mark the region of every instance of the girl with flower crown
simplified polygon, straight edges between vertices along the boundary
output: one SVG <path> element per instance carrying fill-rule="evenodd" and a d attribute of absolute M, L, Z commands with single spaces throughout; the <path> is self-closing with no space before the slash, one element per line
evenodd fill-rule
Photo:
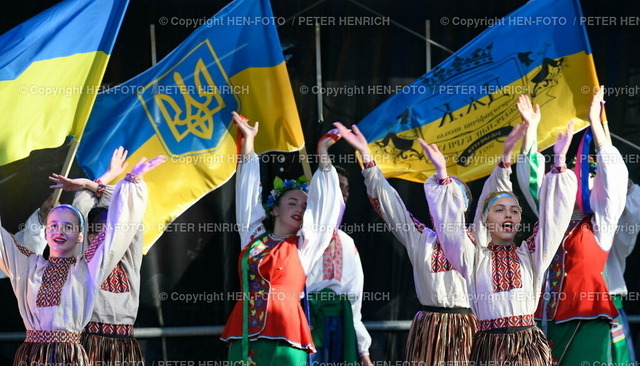
<path fill-rule="evenodd" d="M 234 112 L 234 121 L 244 136 L 241 161 L 238 167 L 236 179 L 236 219 L 240 228 L 242 250 L 239 259 L 242 299 L 235 304 L 221 337 L 225 341 L 230 342 L 229 361 L 242 361 L 254 365 L 300 365 L 306 362 L 307 354 L 315 352 L 307 319 L 300 304 L 307 274 L 329 243 L 337 224 L 343 203 L 337 174 L 330 162 L 327 149 L 340 137 L 336 134 L 326 135 L 317 143 L 320 162 L 319 168 L 308 187 L 305 180 L 291 181 L 277 180 L 264 208 L 261 203 L 261 193 L 259 160 L 253 149 L 259 125 L 250 126 L 247 119 Z M 266 231 L 263 221 L 268 215 L 273 217 L 273 231 Z"/>
<path fill-rule="evenodd" d="M 535 326 L 533 315 L 540 295 L 544 273 L 561 241 L 575 201 L 576 179 L 574 173 L 566 170 L 565 160 L 566 152 L 570 144 L 573 130 L 570 123 L 565 133 L 559 133 L 554 149 L 556 156 L 555 164 L 544 178 L 540 192 L 540 220 L 533 236 L 518 246 L 514 243 L 521 221 L 521 208 L 508 183 L 507 190 L 492 192 L 480 205 L 481 209 L 476 214 L 488 234 L 471 238 L 465 233 L 464 204 L 463 194 L 456 184 L 452 184 L 447 174 L 446 161 L 436 145 L 429 145 L 421 140 L 421 144 L 436 168 L 436 174 L 425 181 L 424 187 L 435 227 L 447 258 L 465 279 L 472 309 L 480 322 L 480 330 L 474 336 L 471 352 L 471 362 L 476 364 L 501 363 L 535 366 L 546 366 L 551 364 L 551 353 L 543 333 Z"/>
<path fill-rule="evenodd" d="M 50 252 L 49 258 L 45 259 L 40 255 L 17 243 L 11 234 L 1 228 L 0 235 L 0 267 L 10 278 L 18 302 L 19 310 L 27 331 L 26 339 L 17 350 L 13 365 L 88 365 L 89 359 L 80 343 L 81 331 L 90 320 L 99 287 L 119 261 L 135 235 L 139 234 L 139 228 L 146 206 L 147 191 L 142 176 L 165 160 L 160 156 L 150 161 L 141 160 L 115 188 L 105 229 L 96 238 L 82 255 L 74 256 L 75 247 L 83 241 L 84 219 L 78 209 L 70 205 L 59 205 L 51 209 L 46 219 L 45 236 Z"/>

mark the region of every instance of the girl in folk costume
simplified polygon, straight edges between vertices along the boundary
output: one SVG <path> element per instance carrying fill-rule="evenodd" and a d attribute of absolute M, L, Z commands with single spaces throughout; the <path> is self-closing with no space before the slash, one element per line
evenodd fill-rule
<path fill-rule="evenodd" d="M 424 309 L 416 314 L 412 323 L 406 347 L 406 359 L 428 365 L 444 364 L 450 362 L 468 363 L 473 334 L 477 331 L 477 320 L 471 311 L 464 281 L 444 255 L 436 233 L 415 219 L 395 190 L 384 177 L 382 172 L 376 165 L 368 146 L 368 142 L 356 125 L 352 126 L 353 133 L 340 124 L 336 124 L 344 139 L 360 152 L 365 168 L 362 172 L 369 197 L 376 211 L 389 226 L 396 238 L 405 246 L 413 267 L 414 280 L 418 298 Z M 466 197 L 470 197 L 467 187 L 461 181 L 456 180 Z"/>
<path fill-rule="evenodd" d="M 56 364 L 75 365 L 87 365 L 88 361 L 84 348 L 80 344 L 80 333 L 90 319 L 99 284 L 104 280 L 120 259 L 137 231 L 130 228 L 140 223 L 146 207 L 146 184 L 141 180 L 144 174 L 165 160 L 163 156 L 149 161 L 142 159 L 116 188 L 111 204 L 114 209 L 109 215 L 105 229 L 91 244 L 81 256 L 73 257 L 75 246 L 83 241 L 84 219 L 78 210 L 70 205 L 60 205 L 53 208 L 47 217 L 46 238 L 50 251 L 50 256 L 48 260 L 18 244 L 12 236 L 2 228 L 0 240 L 0 268 L 8 274 L 18 301 L 19 309 L 27 330 L 26 340 L 17 350 L 14 365 Z"/>
<path fill-rule="evenodd" d="M 597 170 L 589 198 L 588 175 L 588 165 L 576 163 L 576 170 L 583 179 L 578 190 L 577 205 L 562 241 L 550 265 L 545 284 L 545 294 L 535 315 L 542 321 L 541 326 L 547 335 L 555 361 L 562 365 L 574 365 L 582 363 L 611 362 L 611 321 L 617 317 L 618 313 L 608 291 L 603 273 L 612 244 L 618 221 L 624 209 L 627 189 L 628 171 L 620 154 L 608 139 L 600 117 L 603 100 L 603 87 L 594 96 L 589 112 L 589 116 L 596 149 Z M 519 184 L 531 187 L 531 201 L 535 209 L 536 183 L 533 177 L 539 158 L 535 150 L 535 135 L 530 137 L 523 147 L 525 154 L 523 161 L 528 162 L 532 169 L 518 169 Z M 533 108 L 527 97 L 520 101 L 526 106 L 527 118 L 536 123 L 540 120 L 539 107 Z M 577 160 L 586 160 L 588 155 L 588 142 L 583 141 Z"/>
<path fill-rule="evenodd" d="M 143 239 L 142 230 L 133 237 L 120 260 L 105 280 L 101 283 L 95 299 L 93 313 L 89 322 L 84 328 L 80 341 L 87 353 L 90 365 L 111 364 L 128 364 L 144 365 L 144 359 L 141 348 L 133 335 L 133 328 L 139 308 L 140 274 L 142 259 Z M 94 181 L 82 178 L 70 179 L 55 174 L 51 179 L 57 183 L 51 188 L 61 188 L 67 191 L 77 191 L 73 204 L 88 219 L 87 237 L 90 244 L 102 229 L 107 218 L 110 199 L 115 187 L 101 182 L 110 182 L 121 174 L 126 168 L 127 151 L 120 147 L 114 151 L 109 170 L 101 177 Z"/>
<path fill-rule="evenodd" d="M 303 181 L 285 181 L 275 185 L 266 205 L 268 212 L 261 205 L 261 193 L 259 160 L 253 149 L 255 137 L 258 131 L 258 121 L 253 127 L 248 124 L 248 120 L 234 112 L 234 120 L 245 137 L 242 146 L 242 160 L 238 167 L 236 179 L 236 217 L 240 230 L 242 248 L 239 260 L 239 268 L 243 298 L 235 304 L 222 334 L 222 340 L 230 342 L 229 361 L 244 361 L 257 365 L 298 365 L 307 360 L 307 354 L 315 351 L 307 319 L 300 304 L 307 274 L 329 243 L 336 226 L 343 203 L 336 172 L 330 162 L 327 149 L 340 137 L 335 134 L 323 137 L 319 142 L 320 165 L 312 180 L 307 193 L 307 184 Z M 269 213 L 274 219 L 273 231 L 267 231 L 263 223 Z"/>
<path fill-rule="evenodd" d="M 425 194 L 430 206 L 435 227 L 447 258 L 465 279 L 473 310 L 480 322 L 480 330 L 474 337 L 470 360 L 477 363 L 502 362 L 534 366 L 550 365 L 551 359 L 549 347 L 543 333 L 535 326 L 533 315 L 539 298 L 544 272 L 559 244 L 570 217 L 575 198 L 576 186 L 574 173 L 566 170 L 565 155 L 571 141 L 572 129 L 571 123 L 565 133 L 560 133 L 554 148 L 557 161 L 543 181 L 541 195 L 539 228 L 532 237 L 518 246 L 514 242 L 521 219 L 521 207 L 512 192 L 500 191 L 492 193 L 481 204 L 481 221 L 488 231 L 490 242 L 482 235 L 473 240 L 465 233 L 464 214 L 465 204 L 461 190 L 447 175 L 445 158 L 437 147 L 420 141 L 436 168 L 437 173 L 425 182 Z"/>
<path fill-rule="evenodd" d="M 373 366 L 369 353 L 371 338 L 363 323 L 361 314 L 364 277 L 360 256 L 353 240 L 347 233 L 338 229 L 334 234 L 329 245 L 310 271 L 306 283 L 309 294 L 310 319 L 312 327 L 312 333 L 317 352 L 310 357 L 311 364 L 348 363 L 355 364 L 360 359 L 362 366 Z M 343 199 L 346 205 L 349 194 L 348 172 L 342 166 L 336 166 Z"/>

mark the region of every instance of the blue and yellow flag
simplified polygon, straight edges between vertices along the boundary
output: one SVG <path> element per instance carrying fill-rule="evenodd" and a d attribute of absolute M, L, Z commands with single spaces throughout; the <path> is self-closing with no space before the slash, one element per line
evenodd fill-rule
<path fill-rule="evenodd" d="M 532 0 L 506 17 L 498 20 L 476 38 L 428 73 L 386 101 L 362 120 L 358 125 L 370 143 L 370 147 L 385 175 L 418 182 L 422 182 L 435 171 L 416 139 L 420 137 L 429 143 L 436 143 L 447 159 L 448 173 L 467 181 L 478 179 L 490 173 L 502 151 L 504 139 L 514 125 L 521 122 L 516 106 L 519 94 L 526 94 L 541 106 L 542 119 L 538 132 L 539 147 L 543 149 L 554 144 L 558 131 L 566 129 L 567 122 L 574 119 L 576 131 L 587 126 L 588 109 L 598 82 L 581 11 L 577 1 Z"/>
<path fill-rule="evenodd" d="M 0 132 L 0 165 L 6 164 L 27 157 L 32 150 L 57 147 L 63 144 L 68 135 L 77 137 L 81 135 L 96 96 L 129 0 L 67 0 L 39 14 L 0 36 L 0 116 L 2 120 Z"/>
<path fill-rule="evenodd" d="M 129 152 L 130 167 L 142 157 L 151 158 L 159 154 L 167 155 L 168 161 L 145 176 L 150 191 L 149 202 L 145 217 L 145 253 L 163 232 L 167 225 L 204 195 L 226 182 L 235 173 L 237 158 L 235 132 L 237 128 L 233 126 L 231 112 L 235 110 L 254 121 L 260 121 L 260 133 L 256 141 L 256 151 L 296 151 L 304 145 L 303 135 L 270 4 L 267 0 L 236 0 L 207 21 L 174 50 L 156 65 L 131 80 L 107 90 L 98 96 L 77 155 L 77 160 L 89 177 L 97 177 L 107 170 L 114 149 L 123 145 Z"/>

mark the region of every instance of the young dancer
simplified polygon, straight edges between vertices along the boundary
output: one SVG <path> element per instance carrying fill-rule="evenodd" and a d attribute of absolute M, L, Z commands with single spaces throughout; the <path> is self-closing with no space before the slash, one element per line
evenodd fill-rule
<path fill-rule="evenodd" d="M 91 365 L 124 365 L 128 364 L 143 365 L 144 361 L 142 350 L 133 335 L 133 327 L 138 313 L 140 288 L 140 272 L 142 261 L 143 236 L 141 231 L 133 237 L 121 259 L 105 280 L 101 284 L 97 294 L 91 319 L 82 332 L 81 342 L 87 353 Z M 126 169 L 127 151 L 120 147 L 114 151 L 108 172 L 94 182 L 84 178 L 70 179 L 54 174 L 52 180 L 58 184 L 51 188 L 61 188 L 67 191 L 77 191 L 73 204 L 87 220 L 87 232 L 88 242 L 91 243 L 101 230 L 106 221 L 110 198 L 113 193 L 114 186 L 102 184 L 112 181 Z"/>
<path fill-rule="evenodd" d="M 142 180 L 143 175 L 164 161 L 164 157 L 158 157 L 150 161 L 142 159 L 116 187 L 111 205 L 115 208 L 108 218 L 106 228 L 91 244 L 81 256 L 73 257 L 75 246 L 83 241 L 84 218 L 76 208 L 70 205 L 60 205 L 53 208 L 47 218 L 46 239 L 51 252 L 48 260 L 18 244 L 12 236 L 3 229 L 0 238 L 0 268 L 8 274 L 18 301 L 19 309 L 27 330 L 27 337 L 16 353 L 14 366 L 39 364 L 87 365 L 88 361 L 84 348 L 79 344 L 81 331 L 90 320 L 98 286 L 117 263 L 138 231 L 130 228 L 140 224 L 146 205 L 146 185 Z"/>
<path fill-rule="evenodd" d="M 303 180 L 293 181 L 289 180 L 275 184 L 264 208 L 262 204 L 259 160 L 253 149 L 259 125 L 250 126 L 247 119 L 234 112 L 234 120 L 245 137 L 242 146 L 242 159 L 239 164 L 236 179 L 236 218 L 241 230 L 240 234 L 242 248 L 238 264 L 243 294 L 242 299 L 236 303 L 222 334 L 222 340 L 230 342 L 229 361 L 246 361 L 256 365 L 300 365 L 307 361 L 307 354 L 315 351 L 307 319 L 300 304 L 307 273 L 325 250 L 337 225 L 339 213 L 343 204 L 339 189 L 338 177 L 329 159 L 327 149 L 340 137 L 334 134 L 321 139 L 318 144 L 320 164 L 307 190 L 307 184 Z M 273 218 L 273 231 L 267 231 L 263 222 L 268 215 Z"/>
<path fill-rule="evenodd" d="M 517 246 L 514 241 L 521 219 L 521 209 L 517 199 L 511 191 L 498 191 L 491 194 L 482 202 L 480 220 L 488 232 L 490 241 L 486 242 L 486 237 L 480 236 L 474 240 L 466 234 L 464 214 L 465 207 L 463 191 L 448 177 L 444 157 L 436 145 L 429 145 L 419 140 L 436 169 L 437 173 L 425 182 L 425 192 L 437 233 L 445 253 L 452 264 L 464 277 L 471 300 L 471 306 L 480 322 L 480 330 L 474 337 L 470 360 L 480 364 L 490 362 L 507 362 L 533 366 L 550 365 L 551 359 L 549 347 L 543 334 L 535 325 L 533 316 L 540 294 L 544 272 L 552 258 L 569 221 L 576 194 L 575 175 L 570 171 L 566 171 L 565 156 L 570 143 L 573 130 L 571 123 L 566 132 L 560 133 L 554 149 L 556 156 L 555 164 L 545 178 L 541 188 L 539 228 L 531 238 Z"/>

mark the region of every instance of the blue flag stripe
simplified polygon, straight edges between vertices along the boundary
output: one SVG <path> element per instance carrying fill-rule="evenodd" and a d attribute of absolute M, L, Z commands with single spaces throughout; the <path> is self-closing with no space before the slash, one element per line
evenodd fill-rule
<path fill-rule="evenodd" d="M 567 2 L 543 0 L 532 0 L 507 16 L 481 34 L 453 55 L 405 89 L 387 100 L 363 119 L 358 126 L 369 141 L 377 141 L 390 132 L 397 133 L 422 126 L 440 120 L 443 116 L 443 110 L 431 106 L 448 105 L 448 111 L 454 111 L 471 104 L 470 93 L 463 92 L 459 93 L 457 87 L 468 87 L 473 84 L 465 80 L 456 78 L 456 70 L 473 68 L 473 62 L 489 64 L 495 60 L 524 58 L 536 56 L 540 60 L 553 60 L 580 52 L 591 53 L 584 27 L 581 21 L 581 11 L 576 1 Z M 509 85 L 540 66 L 541 62 L 520 63 L 501 68 L 500 78 L 484 89 L 476 85 L 477 97 L 483 97 L 503 86 Z M 552 35 L 554 42 L 548 43 L 549 36 L 531 37 L 531 34 L 541 34 Z M 403 112 L 411 112 L 410 116 L 402 115 Z M 533 55 L 526 53 L 533 50 L 537 54 Z M 407 121 L 413 122 L 408 126 Z"/>
<path fill-rule="evenodd" d="M 123 14 L 129 0 L 104 1 L 100 0 L 67 0 L 31 18 L 0 36 L 0 80 L 14 80 L 21 74 L 34 62 L 84 53 L 102 51 L 110 55 L 115 41 L 114 32 L 119 28 L 122 21 L 122 16 L 114 20 L 110 17 L 104 16 L 104 13 Z M 111 24 L 107 24 L 108 20 L 112 20 Z"/>

